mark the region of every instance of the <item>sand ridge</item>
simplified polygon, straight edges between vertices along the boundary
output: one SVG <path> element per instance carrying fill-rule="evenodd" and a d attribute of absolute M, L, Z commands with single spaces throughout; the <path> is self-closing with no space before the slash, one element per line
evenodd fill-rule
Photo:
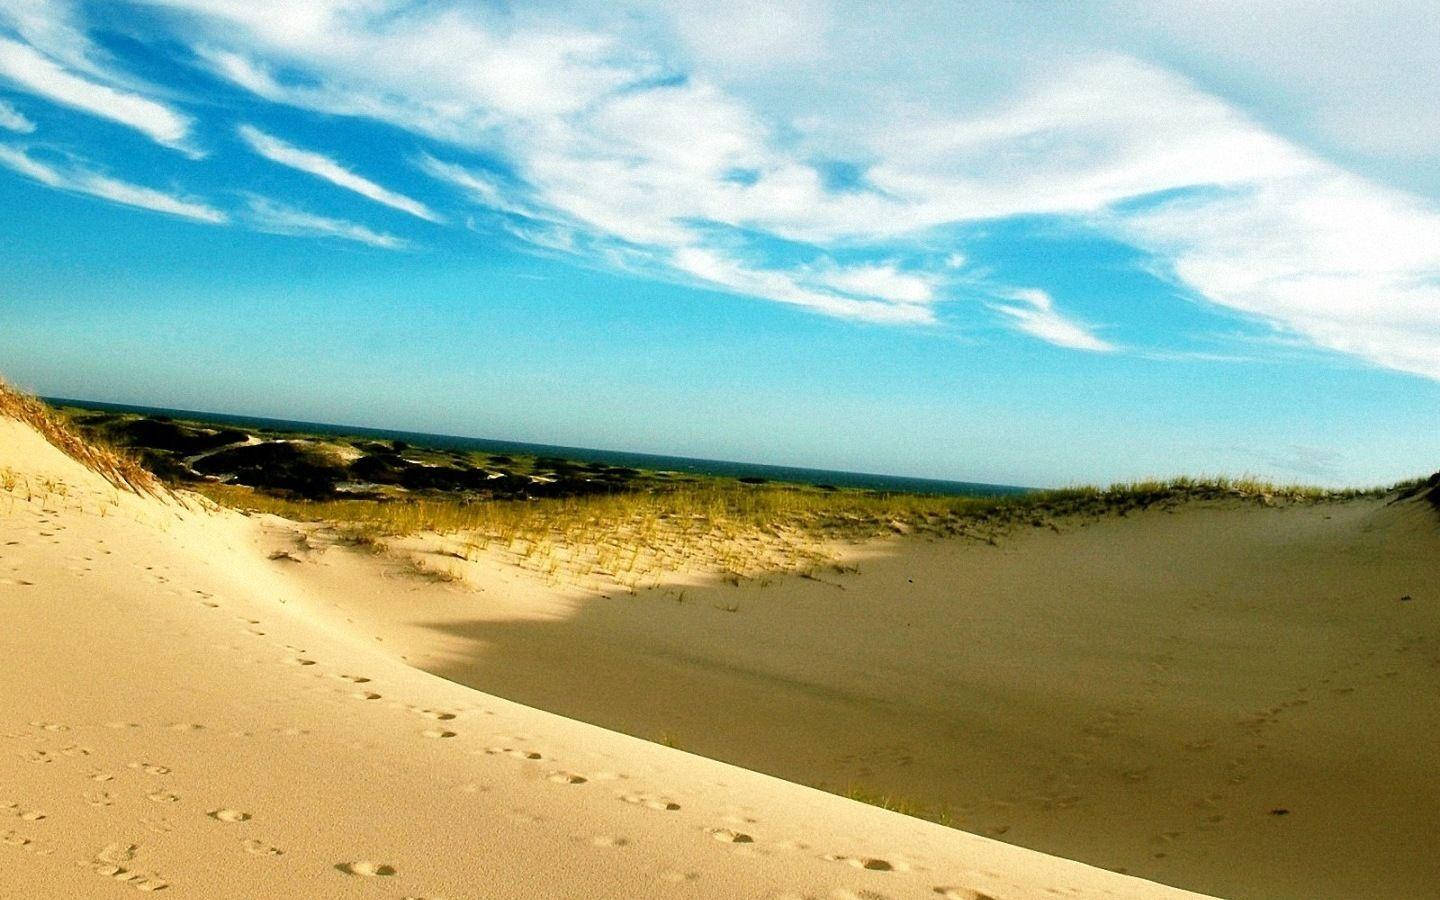
<path fill-rule="evenodd" d="M 0 678 L 6 701 L 0 709 L 0 897 L 126 896 L 132 891 L 202 897 L 306 896 L 477 897 L 625 896 L 883 897 L 1194 896 L 965 834 L 529 708 L 419 671 L 364 633 L 318 613 L 283 564 L 255 552 L 257 523 L 233 514 L 117 495 L 18 425 L 0 421 L 0 467 L 53 480 L 48 493 L 0 492 Z"/>

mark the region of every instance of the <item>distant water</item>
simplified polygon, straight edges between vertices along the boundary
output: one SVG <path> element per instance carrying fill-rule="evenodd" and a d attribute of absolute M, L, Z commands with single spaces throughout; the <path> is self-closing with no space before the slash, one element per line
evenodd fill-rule
<path fill-rule="evenodd" d="M 133 406 L 60 398 L 42 398 L 51 404 L 103 411 L 135 413 L 243 427 L 339 436 L 362 437 L 386 441 L 401 440 L 417 447 L 477 451 L 496 455 L 515 454 L 552 457 L 640 469 L 681 472 L 735 478 L 762 478 L 770 481 L 864 489 L 884 492 L 972 496 L 989 496 L 1022 493 L 1028 489 L 1015 486 L 781 466 L 661 455 L 401 431 L 151 407 Z"/>

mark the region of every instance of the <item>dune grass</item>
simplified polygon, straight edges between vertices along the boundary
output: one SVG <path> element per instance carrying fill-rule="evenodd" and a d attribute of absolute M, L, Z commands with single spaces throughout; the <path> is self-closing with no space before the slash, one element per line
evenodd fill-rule
<path fill-rule="evenodd" d="M 734 582 L 775 572 L 796 572 L 814 577 L 834 567 L 834 544 L 896 534 L 959 536 L 993 544 L 1017 528 L 1052 526 L 1070 516 L 1120 514 L 1157 505 L 1225 498 L 1258 503 L 1319 502 L 1379 493 L 1374 491 L 1335 491 L 1241 479 L 1211 478 L 1137 482 L 1103 487 L 1077 487 L 992 497 L 941 496 L 824 490 L 796 485 L 747 485 L 719 478 L 650 491 L 526 501 L 358 500 L 305 501 L 275 497 L 238 486 L 205 483 L 198 491 L 224 506 L 334 527 L 347 542 L 374 548 L 395 539 L 428 532 L 451 537 L 446 554 L 467 560 L 485 552 L 499 553 L 515 564 L 560 582 L 589 582 L 598 578 L 631 589 L 659 585 L 666 576 L 679 572 L 703 573 Z"/>
<path fill-rule="evenodd" d="M 72 458 L 103 477 L 117 488 L 157 496 L 165 492 L 161 483 L 132 456 L 120 449 L 81 436 L 62 415 L 35 397 L 17 390 L 0 380 L 0 417 L 13 418 L 33 428 L 50 443 Z"/>
<path fill-rule="evenodd" d="M 312 501 L 279 498 L 236 485 L 202 484 L 195 489 L 223 505 L 303 521 L 319 521 L 351 526 L 374 535 L 395 536 L 426 532 L 481 532 L 505 539 L 580 528 L 609 528 L 623 521 L 656 527 L 668 522 L 682 530 L 776 529 L 799 528 L 817 535 L 844 537 L 916 530 L 945 530 L 946 526 L 1023 517 L 1028 513 L 1062 514 L 1136 509 L 1176 501 L 1231 497 L 1259 502 L 1312 502 L 1382 495 L 1387 489 L 1336 491 L 1297 485 L 1279 485 L 1252 479 L 1177 479 L 1121 483 L 1105 488 L 1083 486 L 990 497 L 890 494 L 862 491 L 828 491 L 788 485 L 749 486 L 718 479 L 663 490 L 522 501 L 389 500 L 347 499 Z"/>

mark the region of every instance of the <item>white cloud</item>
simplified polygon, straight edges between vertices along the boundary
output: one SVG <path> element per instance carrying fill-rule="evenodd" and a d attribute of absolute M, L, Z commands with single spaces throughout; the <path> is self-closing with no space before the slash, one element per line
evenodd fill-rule
<path fill-rule="evenodd" d="M 818 280 L 827 285 L 847 293 L 876 298 L 902 304 L 923 304 L 932 302 L 936 297 L 932 278 L 900 271 L 894 264 L 884 264 L 838 268 L 822 274 Z"/>
<path fill-rule="evenodd" d="M 355 242 L 378 248 L 397 250 L 407 249 L 410 245 L 403 239 L 371 229 L 353 222 L 317 215 L 262 197 L 251 197 L 248 202 L 249 212 L 246 221 L 258 230 L 285 235 L 331 237 Z"/>
<path fill-rule="evenodd" d="M 472 201 L 494 210 L 533 219 L 542 218 L 544 214 L 513 196 L 514 192 L 493 175 L 436 159 L 428 154 L 422 154 L 417 161 L 419 168 L 430 176 L 458 187 L 467 194 Z"/>
<path fill-rule="evenodd" d="M 35 124 L 9 103 L 0 99 L 0 127 L 20 133 L 32 133 L 35 129 Z"/>
<path fill-rule="evenodd" d="M 1015 328 L 1054 345 L 1071 349 L 1095 352 L 1108 352 L 1116 350 L 1115 346 L 1097 337 L 1081 324 L 1066 317 L 1055 309 L 1052 298 L 1043 291 L 1032 289 L 1024 289 L 1011 292 L 1009 298 L 1018 302 L 1014 304 L 994 304 L 993 308 L 1014 320 Z"/>
<path fill-rule="evenodd" d="M 40 52 L 70 69 L 90 76 L 102 82 L 113 83 L 114 74 L 94 62 L 95 48 L 86 35 L 82 18 L 73 0 L 6 0 L 0 7 L 0 25 Z"/>
<path fill-rule="evenodd" d="M 1167 45 L 1200 71 L 1220 74 L 1226 83 L 1243 85 L 1252 93 L 1266 96 L 1278 117 L 1353 152 L 1389 157 L 1413 164 L 1426 158 L 1435 159 L 1440 145 L 1440 24 L 1431 5 L 1407 0 L 1374 0 L 1327 4 L 1321 17 L 1307 0 L 1272 0 L 1260 7 L 1246 0 L 1216 0 L 1199 4 L 1185 0 L 1123 0 L 1108 11 L 1128 22 L 1127 35 L 1154 44 Z"/>
<path fill-rule="evenodd" d="M 753 268 L 714 251 L 695 247 L 686 247 L 676 251 L 670 259 L 675 268 L 710 284 L 738 293 L 765 298 L 804 307 L 835 316 L 885 323 L 929 323 L 934 321 L 933 312 L 925 305 L 849 299 L 802 286 L 791 274 L 782 271 Z"/>
<path fill-rule="evenodd" d="M 164 213 L 211 224 L 219 224 L 227 221 L 227 216 L 222 212 L 199 201 L 132 184 L 76 166 L 60 168 L 34 159 L 21 149 L 0 145 L 0 164 L 49 187 L 97 197 L 121 204 Z"/>
<path fill-rule="evenodd" d="M 157 0 L 173 11 L 177 31 L 217 73 L 267 99 L 334 114 L 369 117 L 503 160 L 515 184 L 431 158 L 422 168 L 511 219 L 504 226 L 541 244 L 608 260 L 637 259 L 731 290 L 840 315 L 909 322 L 934 320 L 939 286 L 956 275 L 938 247 L 917 236 L 939 226 L 1017 216 L 1061 216 L 1093 226 L 1151 253 L 1180 282 L 1204 298 L 1330 348 L 1392 368 L 1440 378 L 1440 277 L 1434 209 L 1422 201 L 1356 177 L 1159 64 L 1065 40 L 1075 15 L 1055 26 L 1058 52 L 985 80 L 986 59 L 962 60 L 977 86 L 959 97 L 946 77 L 891 61 L 866 70 L 889 84 L 860 83 L 844 103 L 833 102 L 834 45 L 853 51 L 857 32 L 873 45 L 873 23 L 860 28 L 819 1 L 783 14 L 756 3 L 738 10 L 734 46 L 705 38 L 733 24 L 691 4 L 672 15 L 657 3 L 642 8 L 660 24 L 620 11 L 344 0 L 299 4 L 269 0 Z M 270 157 L 427 219 L 434 213 L 317 155 L 254 131 L 251 142 Z M 1015 327 L 1052 342 L 1090 351 L 1112 347 L 1046 304 L 1017 295 L 995 309 Z M 764 264 L 763 245 L 777 240 L 808 243 L 820 262 Z M 845 272 L 825 254 L 839 248 L 906 260 L 905 269 L 874 263 Z M 860 176 L 843 191 L 830 187 L 815 160 L 838 156 L 853 162 Z M 681 70 L 664 34 L 681 34 L 694 68 Z M 780 39 L 767 36 L 776 16 L 796 21 Z M 949 31 L 938 45 L 915 44 L 955 56 Z M 903 252 L 908 245 L 931 263 L 927 272 Z M 770 77 L 769 93 L 746 88 Z"/>
<path fill-rule="evenodd" d="M 285 142 L 249 125 L 241 125 L 238 130 L 239 135 L 256 153 L 276 163 L 310 174 L 379 203 L 428 221 L 439 223 L 445 221 L 422 203 L 383 187 L 346 169 L 334 160 L 319 153 L 308 151 Z"/>
<path fill-rule="evenodd" d="M 1117 221 L 1114 229 L 1136 244 L 1162 255 L 1177 279 L 1209 299 L 1278 324 L 1320 346 L 1366 359 L 1384 366 L 1440 380 L 1440 211 L 1404 194 L 1385 189 L 1331 167 L 1319 166 L 1301 175 L 1202 200 L 1179 199 Z"/>
<path fill-rule="evenodd" d="M 135 129 L 161 144 L 198 157 L 198 153 L 186 143 L 191 123 L 189 118 L 156 101 L 88 79 L 66 69 L 28 45 L 0 37 L 0 75 L 17 87 L 52 101 Z"/>

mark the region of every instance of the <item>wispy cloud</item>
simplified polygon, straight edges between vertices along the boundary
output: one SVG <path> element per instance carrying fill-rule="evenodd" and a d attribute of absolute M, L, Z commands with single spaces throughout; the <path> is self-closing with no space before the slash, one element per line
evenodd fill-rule
<path fill-rule="evenodd" d="M 335 160 L 322 154 L 300 148 L 272 136 L 250 125 L 241 125 L 238 130 L 240 136 L 256 153 L 276 163 L 310 174 L 379 203 L 431 222 L 442 223 L 444 219 L 428 208 L 425 204 L 390 190 L 345 168 Z"/>
<path fill-rule="evenodd" d="M 847 293 L 877 298 L 901 304 L 925 304 L 935 300 L 935 288 L 933 278 L 899 270 L 893 263 L 836 268 L 823 273 L 818 280 L 831 287 Z"/>
<path fill-rule="evenodd" d="M 228 217 L 222 212 L 200 201 L 125 182 L 76 165 L 60 167 L 36 160 L 21 149 L 0 145 L 0 164 L 49 187 L 92 196 L 125 205 L 173 215 L 210 224 L 225 223 Z"/>
<path fill-rule="evenodd" d="M 676 269 L 708 283 L 737 293 L 760 297 L 800 306 L 838 317 L 886 323 L 929 323 L 934 321 L 933 311 L 921 304 L 852 299 L 807 287 L 792 274 L 781 270 L 756 268 L 712 250 L 695 247 L 684 247 L 674 253 L 670 261 Z"/>
<path fill-rule="evenodd" d="M 739 98 L 699 75 L 655 81 L 656 56 L 646 48 L 571 32 L 540 64 L 510 69 L 502 79 L 476 70 L 544 32 L 519 20 L 506 31 L 452 8 L 413 8 L 372 28 L 363 14 L 321 16 L 342 41 L 283 37 L 257 15 L 223 12 L 244 40 L 212 30 L 206 39 L 231 46 L 218 59 L 231 78 L 272 99 L 380 118 L 422 133 L 502 152 L 529 188 L 524 206 L 485 175 L 431 159 L 423 167 L 493 210 L 568 223 L 572 247 L 596 247 L 598 238 L 649 251 L 657 263 L 732 289 L 843 316 L 891 304 L 885 318 L 929 321 L 950 271 L 890 271 L 881 263 L 824 274 L 824 251 L 839 241 L 852 249 L 950 223 L 1039 214 L 1077 217 L 1168 257 L 1178 280 L 1210 300 L 1298 331 L 1316 342 L 1387 365 L 1434 375 L 1422 357 L 1440 359 L 1440 313 L 1421 313 L 1418 333 L 1405 283 L 1424 294 L 1434 286 L 1433 259 L 1397 261 L 1383 279 L 1362 271 L 1309 294 L 1267 277 L 1240 291 L 1216 272 L 1226 252 L 1263 270 L 1266 255 L 1246 249 L 1247 217 L 1272 220 L 1297 261 L 1318 259 L 1332 240 L 1281 212 L 1322 165 L 1314 156 L 1257 125 L 1237 110 L 1160 67 L 1121 56 L 1103 57 L 1059 73 L 983 113 L 957 117 L 911 106 L 889 121 L 824 122 L 820 131 L 844 133 L 867 163 L 858 189 L 833 191 L 810 158 L 805 138 L 813 123 L 791 124 L 802 140 L 788 142 Z M 1237 212 L 1221 212 L 1208 229 L 1224 236 L 1182 239 L 1185 228 L 1120 206 L 1127 200 L 1193 186 L 1250 189 Z M 1024 301 L 994 307 L 1018 329 L 1085 351 L 1114 348 L 1049 307 Z M 756 266 L 706 237 L 717 227 L 736 229 L 730 239 L 801 241 L 820 249 L 821 265 Z M 287 88 L 251 59 L 260 57 L 305 74 L 303 84 Z M 404 49 L 438 34 L 420 78 Z M 1412 235 L 1420 223 L 1383 204 L 1378 210 L 1391 225 Z M 1354 219 L 1336 224 L 1337 236 L 1364 243 L 1363 225 Z M 556 227 L 508 226 L 555 246 Z M 570 87 L 568 103 L 553 96 L 560 84 Z M 1337 314 L 1336 302 L 1365 314 Z M 1349 293 L 1369 289 L 1369 301 Z"/>
<path fill-rule="evenodd" d="M 474 202 L 491 209 L 531 219 L 541 219 L 546 217 L 540 211 L 516 198 L 513 190 L 489 173 L 442 161 L 428 154 L 421 154 L 416 163 L 421 170 L 430 176 L 459 188 Z"/>
<path fill-rule="evenodd" d="M 497 214 L 500 226 L 538 246 L 842 316 L 909 323 L 941 321 L 952 285 L 971 263 L 928 240 L 941 226 L 1038 215 L 1098 230 L 1147 254 L 1189 295 L 1373 364 L 1440 379 L 1440 213 L 1432 203 L 1367 180 L 1265 127 L 1244 110 L 1155 62 L 1109 51 L 1071 54 L 1069 64 L 1028 67 L 1026 76 L 987 85 L 984 104 L 936 95 L 900 78 L 891 86 L 906 102 L 835 104 L 805 89 L 829 87 L 834 60 L 816 36 L 843 30 L 845 22 L 814 4 L 776 51 L 770 9 L 758 6 L 733 42 L 698 39 L 719 27 L 713 18 L 647 6 L 560 20 L 547 10 L 438 2 L 331 0 L 304 3 L 160 0 L 175 35 L 217 74 L 269 101 L 333 114 L 377 119 L 449 146 L 419 158 L 419 168 Z M 245 125 L 240 134 L 261 155 L 420 218 L 441 221 L 431 208 L 354 173 L 335 160 Z M 1053 301 L 993 284 L 984 291 L 1007 299 L 982 307 L 1018 331 L 1079 351 L 1121 349 L 1058 311 Z M 51 99 L 94 97 L 101 84 L 11 40 L 0 73 Z M 757 95 L 751 75 L 764 65 L 784 69 L 784 97 Z M 466 162 L 466 150 L 502 161 L 505 179 Z M 849 176 L 837 185 L 831 157 L 840 157 Z M 679 50 L 667 43 L 672 32 L 693 45 Z"/>
<path fill-rule="evenodd" d="M 409 249 L 409 243 L 403 239 L 370 229 L 360 224 L 310 213 L 267 198 L 253 196 L 248 199 L 247 223 L 258 230 L 285 235 L 300 236 L 332 237 L 383 249 L 398 250 Z"/>
<path fill-rule="evenodd" d="M 202 155 L 187 143 L 192 120 L 165 105 L 137 94 L 94 81 L 68 70 L 26 44 L 0 37 L 0 76 L 19 88 L 59 104 L 133 128 L 160 144 L 179 150 L 195 158 Z"/>
<path fill-rule="evenodd" d="M 1097 337 L 1087 328 L 1056 310 L 1052 298 L 1044 291 L 1033 289 L 1011 291 L 1009 298 L 1017 302 L 1013 304 L 994 303 L 993 308 L 1013 320 L 1016 329 L 1054 345 L 1071 349 L 1095 352 L 1110 352 L 1116 350 L 1115 346 Z"/>
<path fill-rule="evenodd" d="M 35 124 L 9 103 L 0 99 L 0 127 L 19 133 L 32 133 L 35 129 Z"/>
<path fill-rule="evenodd" d="M 1210 300 L 1277 323 L 1313 344 L 1387 366 L 1440 380 L 1440 211 L 1402 193 L 1385 189 L 1327 165 L 1318 164 L 1296 175 L 1204 200 L 1178 199 L 1126 217 L 1113 226 L 1129 240 L 1166 258 L 1175 278 Z"/>

